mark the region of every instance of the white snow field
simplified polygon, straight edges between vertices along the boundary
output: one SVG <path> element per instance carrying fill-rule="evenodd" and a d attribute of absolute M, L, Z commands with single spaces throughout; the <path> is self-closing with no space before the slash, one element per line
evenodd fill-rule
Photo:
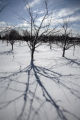
<path fill-rule="evenodd" d="M 34 57 L 34 65 L 32 69 L 30 66 L 30 52 L 29 47 L 28 47 L 26 42 L 21 42 L 21 44 L 18 42 L 15 43 L 13 53 L 11 50 L 11 45 L 4 42 L 0 41 L 0 120 L 80 120 L 80 46 L 76 46 L 73 54 L 73 47 L 72 47 L 68 50 L 66 52 L 65 58 L 62 57 L 62 49 L 58 46 L 55 44 L 52 45 L 52 51 L 47 43 L 44 43 L 36 49 Z"/>

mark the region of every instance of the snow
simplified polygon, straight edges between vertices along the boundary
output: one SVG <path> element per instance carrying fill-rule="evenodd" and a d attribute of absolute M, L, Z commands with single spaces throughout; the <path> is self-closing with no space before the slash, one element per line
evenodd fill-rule
<path fill-rule="evenodd" d="M 23 43 L 16 42 L 14 45 L 14 49 L 15 50 L 11 51 L 11 45 L 6 43 L 5 41 L 3 44 L 1 40 L 0 42 L 0 120 L 20 120 L 20 116 L 22 113 L 22 120 L 39 120 L 37 119 L 46 120 L 61 120 L 57 114 L 55 107 L 50 103 L 46 101 L 45 102 L 45 97 L 43 95 L 43 91 L 42 89 L 35 81 L 34 71 L 31 70 L 30 75 L 31 76 L 29 76 L 30 62 L 30 50 L 26 42 L 21 42 Z M 52 49 L 50 49 L 50 46 L 46 43 L 44 43 L 38 47 L 35 52 L 34 59 L 35 70 L 40 73 L 37 74 L 39 78 L 52 98 L 53 98 L 60 107 L 65 109 L 70 112 L 64 112 L 64 114 L 68 119 L 69 120 L 80 120 L 80 46 L 76 46 L 74 54 L 73 55 L 73 50 L 74 48 L 72 47 L 68 50 L 66 52 L 65 58 L 62 57 L 62 49 L 58 46 L 55 44 L 52 45 Z M 30 77 L 30 84 L 29 91 L 27 99 L 27 101 L 25 104 L 25 99 L 23 95 L 25 93 L 26 85 L 27 82 L 29 78 L 27 78 Z M 32 108 L 30 116 L 28 116 L 30 111 L 30 106 L 32 97 L 35 90 L 36 88 L 36 100 L 34 97 L 34 101 L 32 104 L 33 108 Z M 17 98 L 19 99 L 15 100 L 13 100 Z M 9 104 L 8 103 L 7 105 L 8 101 L 10 101 Z M 42 107 L 40 109 L 39 105 L 40 106 Z M 20 111 L 24 111 L 23 113 Z M 3 78 L 6 77 L 8 78 Z M 25 105 L 26 107 L 23 106 Z"/>

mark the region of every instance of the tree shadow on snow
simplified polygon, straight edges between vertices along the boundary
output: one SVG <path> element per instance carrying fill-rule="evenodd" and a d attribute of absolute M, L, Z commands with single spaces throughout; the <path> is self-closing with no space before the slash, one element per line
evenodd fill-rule
<path fill-rule="evenodd" d="M 3 87 L 5 88 L 2 94 L 4 94 L 4 92 L 8 90 L 12 90 L 14 92 L 18 92 L 19 94 L 18 96 L 14 98 L 4 102 L 0 102 L 0 109 L 2 110 L 4 108 L 8 107 L 10 104 L 15 102 L 21 99 L 22 97 L 23 101 L 23 104 L 21 110 L 21 111 L 18 115 L 17 120 L 23 120 L 23 118 L 25 115 L 26 113 L 26 120 L 35 120 L 35 117 L 38 116 L 39 116 L 40 111 L 46 103 L 52 104 L 50 105 L 56 110 L 57 116 L 56 120 L 59 119 L 64 120 L 68 120 L 67 114 L 74 117 L 75 120 L 80 120 L 77 116 L 66 109 L 60 105 L 58 103 L 49 92 L 45 86 L 45 84 L 43 82 L 44 77 L 45 78 L 52 81 L 54 83 L 58 85 L 60 85 L 65 88 L 73 95 L 77 98 L 80 99 L 80 95 L 78 90 L 74 89 L 69 86 L 61 79 L 64 76 L 64 77 L 66 76 L 49 69 L 48 69 L 44 67 L 37 66 L 33 63 L 30 64 L 30 65 L 23 69 L 13 73 L 10 73 L 4 76 L 0 77 L 0 83 L 6 83 L 6 86 Z M 23 90 L 16 88 L 11 88 L 11 85 L 14 81 L 17 84 L 22 84 L 24 86 L 25 90 Z M 17 80 L 17 76 L 21 77 L 19 75 L 26 73 L 26 82 L 21 81 Z M 36 107 L 34 104 L 35 102 L 39 104 L 37 108 Z M 39 90 L 40 88 L 41 92 L 37 94 L 38 88 Z M 42 97 L 44 98 L 41 98 L 38 94 L 42 94 Z M 80 87 L 80 86 L 79 86 L 76 84 L 77 87 Z M 43 77 L 43 80 L 42 78 L 40 77 Z M 34 87 L 34 89 L 31 88 Z M 34 77 L 34 81 L 33 79 Z M 74 84 L 73 82 L 72 84 Z"/>
<path fill-rule="evenodd" d="M 15 53 L 11 50 L 7 51 L 0 52 L 0 55 L 4 55 L 13 54 Z"/>
<path fill-rule="evenodd" d="M 64 58 L 68 61 L 67 62 L 66 64 L 75 65 L 79 67 L 80 67 L 80 60 L 78 59 L 71 59 L 66 57 Z"/>

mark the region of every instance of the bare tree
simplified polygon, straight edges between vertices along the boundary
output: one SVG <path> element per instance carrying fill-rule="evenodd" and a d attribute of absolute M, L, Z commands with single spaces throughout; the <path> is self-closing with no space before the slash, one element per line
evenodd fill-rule
<path fill-rule="evenodd" d="M 18 31 L 17 31 L 13 29 L 12 29 L 9 34 L 9 41 L 12 47 L 12 51 L 13 50 L 13 46 L 15 42 L 19 36 L 19 35 Z"/>
<path fill-rule="evenodd" d="M 69 36 L 71 32 L 70 28 L 70 24 L 69 20 L 66 19 L 62 21 L 64 22 L 61 24 L 63 34 L 62 32 L 63 39 L 62 37 L 63 41 L 63 52 L 62 57 L 65 57 L 65 50 L 66 50 L 70 47 L 69 44 Z"/>
<path fill-rule="evenodd" d="M 28 34 L 28 37 L 29 41 L 27 42 L 31 52 L 31 64 L 33 65 L 34 58 L 34 54 L 35 50 L 41 43 L 40 41 L 45 38 L 42 36 L 47 36 L 54 32 L 55 30 L 55 28 L 51 28 L 51 19 L 48 20 L 48 19 L 50 16 L 50 14 L 48 10 L 48 6 L 46 0 L 45 3 L 45 9 L 44 14 L 41 19 L 41 22 L 40 20 L 38 25 L 37 21 L 38 23 L 38 15 L 37 14 L 35 15 L 32 10 L 32 9 L 27 2 L 27 9 L 29 16 L 30 19 L 25 21 L 27 22 L 27 23 L 29 27 L 29 31 L 28 28 L 26 34 Z"/>

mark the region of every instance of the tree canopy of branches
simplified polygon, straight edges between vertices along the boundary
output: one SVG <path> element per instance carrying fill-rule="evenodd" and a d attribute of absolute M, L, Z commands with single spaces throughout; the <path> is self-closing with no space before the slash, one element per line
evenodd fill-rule
<path fill-rule="evenodd" d="M 37 47 L 41 44 L 40 40 L 41 42 L 43 38 L 44 40 L 44 36 L 47 36 L 51 34 L 52 32 L 53 34 L 56 28 L 51 28 L 51 18 L 48 22 L 48 16 L 49 18 L 50 14 L 48 10 L 47 2 L 45 0 L 44 4 L 45 2 L 45 9 L 44 14 L 39 22 L 39 25 L 37 19 L 38 17 L 37 16 L 39 15 L 35 14 L 37 15 L 34 14 L 32 9 L 27 2 L 27 11 L 29 15 L 29 20 L 26 20 L 27 23 L 29 27 L 29 29 L 27 29 L 25 33 L 23 34 L 25 34 L 25 38 L 28 38 L 25 40 L 29 42 L 27 42 L 29 47 L 31 51 L 31 64 L 33 64 L 34 58 L 34 54 L 36 47 Z M 28 41 L 27 39 L 28 39 L 30 40 Z"/>
<path fill-rule="evenodd" d="M 69 35 L 71 34 L 71 30 L 68 28 L 70 28 L 70 24 L 69 20 L 65 19 L 67 20 L 63 20 L 63 23 L 61 25 L 63 34 L 62 32 L 63 47 L 63 52 L 62 56 L 65 57 L 65 50 L 66 50 L 70 47 L 69 44 Z"/>

